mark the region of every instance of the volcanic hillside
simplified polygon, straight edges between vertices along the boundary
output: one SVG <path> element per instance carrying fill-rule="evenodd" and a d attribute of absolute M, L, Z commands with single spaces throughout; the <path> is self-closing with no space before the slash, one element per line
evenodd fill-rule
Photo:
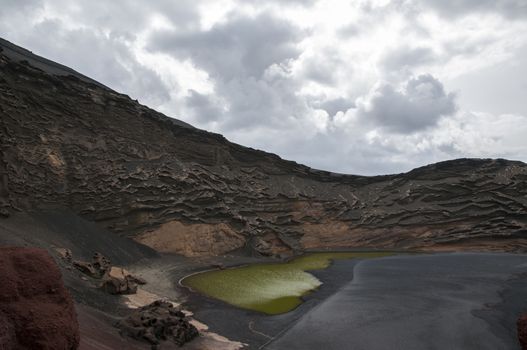
<path fill-rule="evenodd" d="M 188 256 L 217 255 L 237 249 L 266 254 L 280 254 L 327 247 L 356 247 L 527 251 L 527 165 L 516 161 L 483 159 L 459 159 L 426 166 L 404 174 L 369 177 L 337 174 L 312 169 L 267 153 L 231 143 L 220 135 L 204 131 L 163 115 L 68 68 L 37 56 L 6 41 L 0 41 L 0 206 L 2 215 L 7 216 L 14 212 L 66 208 L 120 235 L 128 236 L 160 251 L 181 253 Z"/>

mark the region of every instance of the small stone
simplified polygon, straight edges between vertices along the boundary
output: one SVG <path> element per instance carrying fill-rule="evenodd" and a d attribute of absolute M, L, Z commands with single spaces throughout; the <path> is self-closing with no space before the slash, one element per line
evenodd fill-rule
<path fill-rule="evenodd" d="M 111 261 L 101 254 L 97 252 L 93 255 L 93 260 L 92 265 L 98 270 L 100 275 L 103 276 L 111 267 Z"/>
<path fill-rule="evenodd" d="M 129 279 L 138 284 L 139 285 L 143 285 L 147 284 L 146 280 L 138 276 L 132 275 L 128 275 Z"/>
<path fill-rule="evenodd" d="M 226 268 L 224 264 L 220 263 L 215 263 L 217 264 L 212 264 L 212 267 L 215 268 L 219 269 L 220 270 L 224 270 Z"/>
<path fill-rule="evenodd" d="M 5 208 L 0 208 L 0 217 L 4 218 L 8 218 L 10 215 L 10 211 Z"/>
<path fill-rule="evenodd" d="M 73 261 L 73 266 L 77 269 L 83 273 L 92 277 L 97 278 L 98 274 L 97 270 L 93 267 L 91 263 L 86 262 L 82 261 Z"/>
<path fill-rule="evenodd" d="M 55 248 L 55 249 L 59 255 L 60 258 L 68 262 L 72 262 L 72 253 L 70 249 L 64 248 Z"/>

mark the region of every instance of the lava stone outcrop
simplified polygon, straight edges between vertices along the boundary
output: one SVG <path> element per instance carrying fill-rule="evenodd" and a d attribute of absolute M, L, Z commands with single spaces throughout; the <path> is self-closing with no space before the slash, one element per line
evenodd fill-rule
<path fill-rule="evenodd" d="M 157 345 L 165 341 L 171 341 L 180 346 L 190 341 L 199 335 L 198 330 L 189 321 L 185 314 L 179 309 L 174 307 L 172 303 L 159 300 L 136 310 L 128 317 L 118 322 L 116 326 L 120 329 L 122 334 L 126 335 L 139 340 L 147 342 L 153 345 Z"/>
<path fill-rule="evenodd" d="M 64 256 L 66 261 L 70 261 L 74 267 L 84 274 L 93 278 L 103 280 L 100 285 L 101 289 L 111 294 L 135 294 L 139 285 L 147 284 L 145 280 L 139 277 L 131 275 L 128 271 L 120 267 L 112 266 L 110 260 L 101 254 L 97 252 L 93 255 L 92 262 L 77 260 L 72 260 L 71 252 L 66 251 L 61 254 L 63 250 L 59 251 L 59 255 Z"/>
<path fill-rule="evenodd" d="M 79 344 L 79 328 L 73 301 L 70 295 L 64 286 L 59 268 L 49 254 L 45 250 L 34 248 L 0 247 L 0 350 L 70 350 L 77 349 Z"/>
<path fill-rule="evenodd" d="M 136 294 L 138 287 L 138 281 L 144 282 L 143 280 L 132 275 L 128 273 L 125 269 L 118 267 L 113 266 L 102 278 L 103 282 L 102 283 L 101 288 L 108 293 L 113 294 Z"/>
<path fill-rule="evenodd" d="M 83 273 L 91 277 L 96 278 L 101 278 L 106 275 L 111 268 L 111 262 L 105 257 L 101 254 L 96 252 L 92 258 L 92 262 L 88 262 L 79 260 L 73 260 L 73 266 Z"/>

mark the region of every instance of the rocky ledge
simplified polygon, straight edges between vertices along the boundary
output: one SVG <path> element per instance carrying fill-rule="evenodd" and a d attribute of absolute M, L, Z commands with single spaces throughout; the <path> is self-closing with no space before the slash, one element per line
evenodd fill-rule
<path fill-rule="evenodd" d="M 220 135 L 200 130 L 154 111 L 71 70 L 0 41 L 0 137 L 0 214 L 6 216 L 15 211 L 65 207 L 119 234 L 131 237 L 160 251 L 181 253 L 188 256 L 215 255 L 238 249 L 244 249 L 263 254 L 288 254 L 308 249 L 348 247 L 423 249 L 463 249 L 527 252 L 527 165 L 516 161 L 484 159 L 461 159 L 429 165 L 403 174 L 370 177 L 338 174 L 316 170 L 282 159 L 275 155 L 233 144 Z"/>

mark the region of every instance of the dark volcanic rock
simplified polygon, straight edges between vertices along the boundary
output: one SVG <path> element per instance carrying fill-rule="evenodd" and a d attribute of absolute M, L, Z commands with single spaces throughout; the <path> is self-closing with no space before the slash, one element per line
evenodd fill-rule
<path fill-rule="evenodd" d="M 518 337 L 522 350 L 527 350 L 527 313 L 519 317 L 518 321 L 517 322 L 517 329 Z"/>
<path fill-rule="evenodd" d="M 462 159 L 426 166 L 404 174 L 368 177 L 336 174 L 312 169 L 267 153 L 231 143 L 222 136 L 194 128 L 156 112 L 122 95 L 71 71 L 36 59 L 27 52 L 20 53 L 0 42 L 6 49 L 0 56 L 0 207 L 23 210 L 65 207 L 118 233 L 129 236 L 160 251 L 181 253 L 189 256 L 216 255 L 244 247 L 268 255 L 286 254 L 308 248 L 337 247 L 418 248 L 451 247 L 461 249 L 527 251 L 527 165 L 521 162 L 484 159 Z M 22 64 L 20 55 L 27 55 L 29 64 Z"/>
<path fill-rule="evenodd" d="M 134 294 L 137 292 L 138 284 L 146 284 L 145 280 L 139 277 L 131 275 L 128 271 L 120 267 L 112 266 L 110 260 L 101 254 L 99 253 L 95 253 L 91 262 L 80 261 L 76 260 L 72 261 L 72 265 L 81 272 L 93 278 L 100 279 L 102 280 L 101 289 L 110 294 Z M 69 256 L 69 260 L 71 261 L 72 257 L 70 252 L 66 250 L 58 250 L 59 254 L 64 251 L 64 255 Z"/>
<path fill-rule="evenodd" d="M 55 248 L 55 250 L 61 259 L 68 263 L 73 263 L 73 256 L 71 250 L 66 248 Z"/>
<path fill-rule="evenodd" d="M 116 326 L 121 329 L 121 332 L 136 339 L 148 342 L 151 344 L 156 345 L 164 341 L 171 341 L 180 346 L 190 341 L 200 334 L 198 331 L 188 320 L 182 311 L 173 307 L 172 303 L 161 301 L 156 301 L 151 304 L 135 310 L 132 315 L 125 319 L 118 322 Z"/>
<path fill-rule="evenodd" d="M 146 282 L 140 278 L 130 275 L 127 271 L 122 268 L 116 267 L 112 267 L 103 277 L 103 282 L 101 286 L 102 289 L 111 294 L 135 294 L 137 291 L 138 285 L 137 281 L 145 282 L 140 284 L 145 284 Z"/>
<path fill-rule="evenodd" d="M 96 278 L 101 278 L 106 275 L 111 268 L 111 262 L 105 257 L 99 253 L 95 253 L 91 262 L 82 261 L 76 260 L 73 261 L 73 266 L 83 273 L 91 277 Z"/>
<path fill-rule="evenodd" d="M 94 268 L 102 274 L 106 273 L 107 272 L 111 269 L 111 261 L 101 254 L 97 252 L 93 255 L 93 260 L 92 264 Z"/>
<path fill-rule="evenodd" d="M 98 272 L 92 265 L 93 264 L 83 261 L 79 261 L 75 260 L 74 262 L 73 260 L 73 266 L 83 273 L 92 277 L 96 278 L 100 278 L 101 276 Z"/>
<path fill-rule="evenodd" d="M 0 251 L 0 350 L 28 350 L 32 349 L 55 350 L 66 350 L 77 349 L 79 342 L 79 330 L 73 302 L 62 282 L 62 278 L 59 268 L 45 250 L 33 248 L 10 248 L 2 247 Z"/>

